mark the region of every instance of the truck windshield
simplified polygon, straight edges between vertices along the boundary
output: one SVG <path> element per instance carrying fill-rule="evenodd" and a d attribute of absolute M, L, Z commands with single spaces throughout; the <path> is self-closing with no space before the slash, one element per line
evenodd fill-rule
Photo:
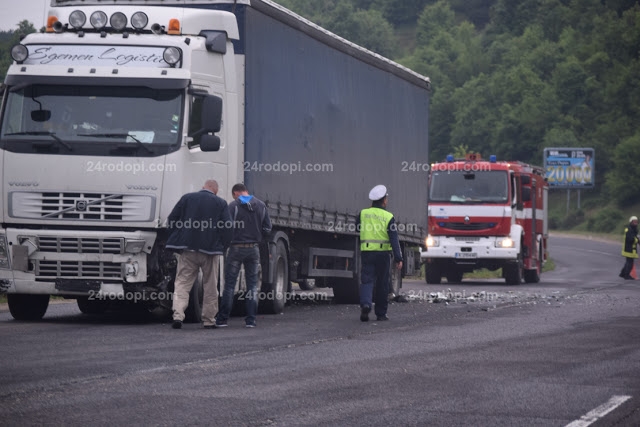
<path fill-rule="evenodd" d="M 180 142 L 183 90 L 177 89 L 155 89 L 143 87 L 115 86 L 73 86 L 36 84 L 9 90 L 0 135 L 3 141 L 22 142 L 27 145 L 35 141 L 56 141 L 65 146 L 92 144 L 124 145 L 129 143 L 139 146 L 144 144 L 146 148 L 159 145 L 174 145 Z"/>
<path fill-rule="evenodd" d="M 433 202 L 476 203 L 505 203 L 508 199 L 508 176 L 506 171 L 487 171 L 471 172 L 444 171 L 440 172 L 433 172 L 430 185 L 429 200 Z"/>

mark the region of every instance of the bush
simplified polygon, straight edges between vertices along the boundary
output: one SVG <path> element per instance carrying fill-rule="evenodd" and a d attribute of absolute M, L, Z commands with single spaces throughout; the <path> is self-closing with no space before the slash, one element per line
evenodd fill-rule
<path fill-rule="evenodd" d="M 619 225 L 619 224 L 624 218 L 622 213 L 618 210 L 611 208 L 605 208 L 597 213 L 595 217 L 591 218 L 587 221 L 587 227 L 588 231 L 607 233 L 613 232 Z"/>

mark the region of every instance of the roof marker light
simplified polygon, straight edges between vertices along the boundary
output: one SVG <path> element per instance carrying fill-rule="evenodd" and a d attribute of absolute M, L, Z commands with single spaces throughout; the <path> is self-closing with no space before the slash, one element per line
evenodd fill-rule
<path fill-rule="evenodd" d="M 169 24 L 168 31 L 167 29 L 167 34 L 178 35 L 180 34 L 180 22 L 178 19 L 172 18 L 174 19 L 170 19 Z"/>
<path fill-rule="evenodd" d="M 490 155 L 489 161 L 491 162 L 489 163 L 496 163 L 497 161 L 497 156 L 495 155 Z"/>
<path fill-rule="evenodd" d="M 446 161 L 449 162 L 453 162 L 454 160 L 454 156 L 450 154 L 446 156 Z"/>

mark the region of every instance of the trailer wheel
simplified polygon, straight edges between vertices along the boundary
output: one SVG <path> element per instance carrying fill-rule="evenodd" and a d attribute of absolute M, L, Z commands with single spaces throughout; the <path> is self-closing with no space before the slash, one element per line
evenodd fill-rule
<path fill-rule="evenodd" d="M 10 312 L 12 316 L 15 320 L 26 321 L 34 321 L 42 319 L 48 307 L 50 296 L 37 294 L 36 295 L 26 294 L 7 294 L 7 300 Z"/>
<path fill-rule="evenodd" d="M 78 307 L 83 314 L 93 315 L 97 314 L 101 314 L 107 311 L 109 307 L 109 300 L 101 299 L 93 299 L 91 300 L 87 297 L 77 297 L 77 303 Z"/>
<path fill-rule="evenodd" d="M 519 254 L 516 262 L 510 263 L 504 266 L 503 270 L 506 283 L 508 285 L 514 286 L 515 285 L 520 285 L 522 282 L 523 274 L 523 270 L 522 249 Z"/>
<path fill-rule="evenodd" d="M 463 272 L 459 271 L 451 271 L 446 274 L 447 282 L 450 283 L 459 283 L 462 281 L 463 277 Z"/>
<path fill-rule="evenodd" d="M 200 272 L 194 283 L 189 294 L 189 302 L 187 307 L 185 311 L 185 323 L 198 323 L 202 322 L 202 315 L 204 291 L 203 290 L 202 274 Z"/>
<path fill-rule="evenodd" d="M 428 264 L 428 262 L 425 266 L 425 278 L 427 284 L 440 284 L 442 276 L 440 269 L 435 263 Z"/>
<path fill-rule="evenodd" d="M 259 304 L 260 311 L 269 314 L 279 314 L 283 312 L 289 290 L 289 271 L 287 251 L 283 240 L 278 240 L 276 244 L 276 251 L 274 263 L 275 269 L 274 283 L 263 284 L 263 291 L 264 297 Z"/>

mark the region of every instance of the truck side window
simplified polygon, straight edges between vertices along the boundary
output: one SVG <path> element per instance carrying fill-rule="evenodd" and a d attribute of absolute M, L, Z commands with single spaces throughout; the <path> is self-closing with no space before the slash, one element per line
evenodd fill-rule
<path fill-rule="evenodd" d="M 202 106 L 204 97 L 200 96 L 193 96 L 191 104 L 190 114 L 189 121 L 189 135 L 198 130 L 202 128 Z M 199 138 L 197 138 L 188 142 L 188 147 L 191 148 L 198 145 Z"/>

